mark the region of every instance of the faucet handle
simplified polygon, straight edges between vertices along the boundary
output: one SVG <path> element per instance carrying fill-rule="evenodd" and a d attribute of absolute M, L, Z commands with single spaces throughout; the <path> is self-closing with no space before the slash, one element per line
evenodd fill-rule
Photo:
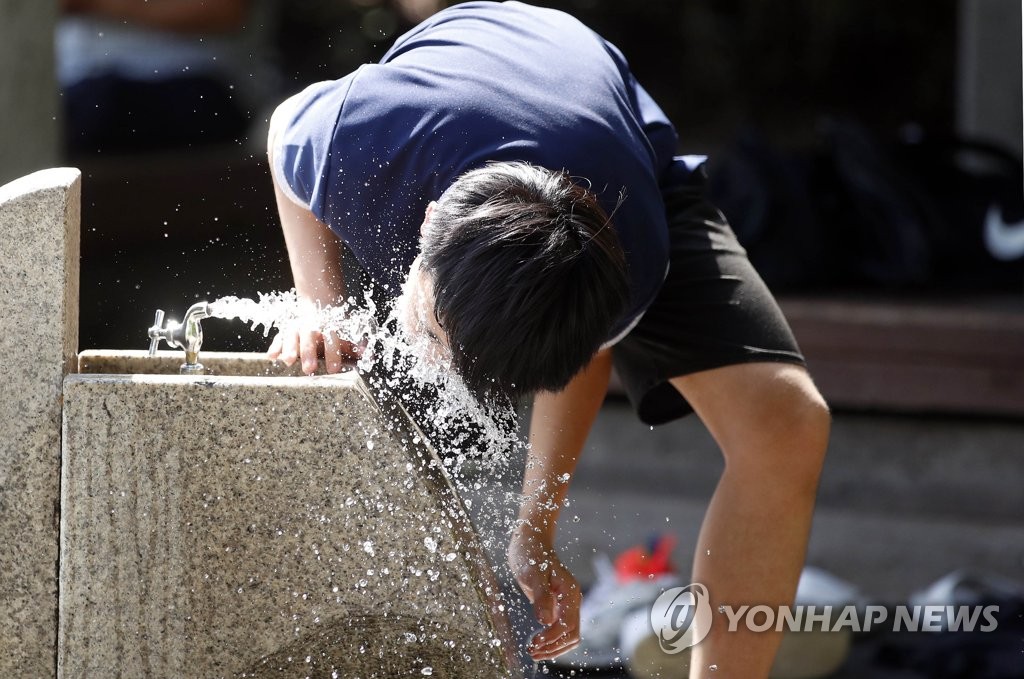
<path fill-rule="evenodd" d="M 156 354 L 160 340 L 167 338 L 167 334 L 163 326 L 165 314 L 163 310 L 157 309 L 155 314 L 154 325 L 148 329 L 148 335 L 150 339 L 149 352 L 150 357 Z"/>
<path fill-rule="evenodd" d="M 201 320 L 210 316 L 209 304 L 205 302 L 200 302 L 193 305 L 187 312 L 182 323 L 170 319 L 164 327 L 164 310 L 157 309 L 153 326 L 148 329 L 148 337 L 150 338 L 149 355 L 155 356 L 160 340 L 166 341 L 167 345 L 172 348 L 183 348 L 186 353 L 186 362 L 179 371 L 183 374 L 201 374 L 205 371 L 202 365 L 198 360 L 198 355 L 203 339 Z"/>

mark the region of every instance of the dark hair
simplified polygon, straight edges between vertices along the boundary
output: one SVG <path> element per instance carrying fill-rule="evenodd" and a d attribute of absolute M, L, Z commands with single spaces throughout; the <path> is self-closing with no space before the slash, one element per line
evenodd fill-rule
<path fill-rule="evenodd" d="M 492 163 L 462 175 L 440 198 L 422 238 L 422 265 L 434 283 L 435 316 L 449 338 L 454 368 L 477 395 L 502 395 L 515 399 L 542 390 L 559 391 L 590 361 L 625 310 L 629 295 L 624 254 L 609 218 L 592 193 L 573 182 L 569 175 L 520 162 Z"/>

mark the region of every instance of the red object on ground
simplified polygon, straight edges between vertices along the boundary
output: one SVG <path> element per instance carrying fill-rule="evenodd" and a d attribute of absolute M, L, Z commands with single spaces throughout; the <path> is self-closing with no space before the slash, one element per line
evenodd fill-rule
<path fill-rule="evenodd" d="M 654 538 L 649 547 L 641 546 L 635 546 L 621 553 L 615 560 L 615 568 L 618 580 L 623 583 L 638 579 L 670 574 L 674 572 L 670 557 L 676 541 L 673 535 L 665 534 Z"/>

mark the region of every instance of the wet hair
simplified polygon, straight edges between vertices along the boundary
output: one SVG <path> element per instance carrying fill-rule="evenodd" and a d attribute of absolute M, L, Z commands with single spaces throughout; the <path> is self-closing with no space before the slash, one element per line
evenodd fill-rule
<path fill-rule="evenodd" d="M 541 390 L 558 391 L 565 387 L 596 353 L 626 309 L 629 294 L 624 253 L 609 218 L 594 194 L 574 182 L 567 173 L 516 162 L 492 163 L 462 175 L 440 198 L 421 240 L 423 266 L 434 285 L 436 319 L 448 336 L 454 368 L 477 396 L 497 395 L 517 399 Z"/>

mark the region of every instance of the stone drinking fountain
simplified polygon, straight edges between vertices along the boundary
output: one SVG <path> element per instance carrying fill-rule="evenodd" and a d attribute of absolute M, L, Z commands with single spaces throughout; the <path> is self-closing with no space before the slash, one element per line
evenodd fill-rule
<path fill-rule="evenodd" d="M 80 175 L 66 168 L 41 171 L 0 188 L 0 224 L 7 246 L 0 265 L 0 347 L 8 368 L 0 415 L 0 537 L 0 676 L 65 677 L 505 677 L 519 674 L 499 587 L 467 513 L 438 457 L 400 405 L 378 397 L 358 372 L 305 378 L 258 355 L 204 352 L 199 366 L 200 308 L 178 325 L 157 320 L 150 332 L 153 343 L 170 340 L 183 351 L 77 352 Z"/>

